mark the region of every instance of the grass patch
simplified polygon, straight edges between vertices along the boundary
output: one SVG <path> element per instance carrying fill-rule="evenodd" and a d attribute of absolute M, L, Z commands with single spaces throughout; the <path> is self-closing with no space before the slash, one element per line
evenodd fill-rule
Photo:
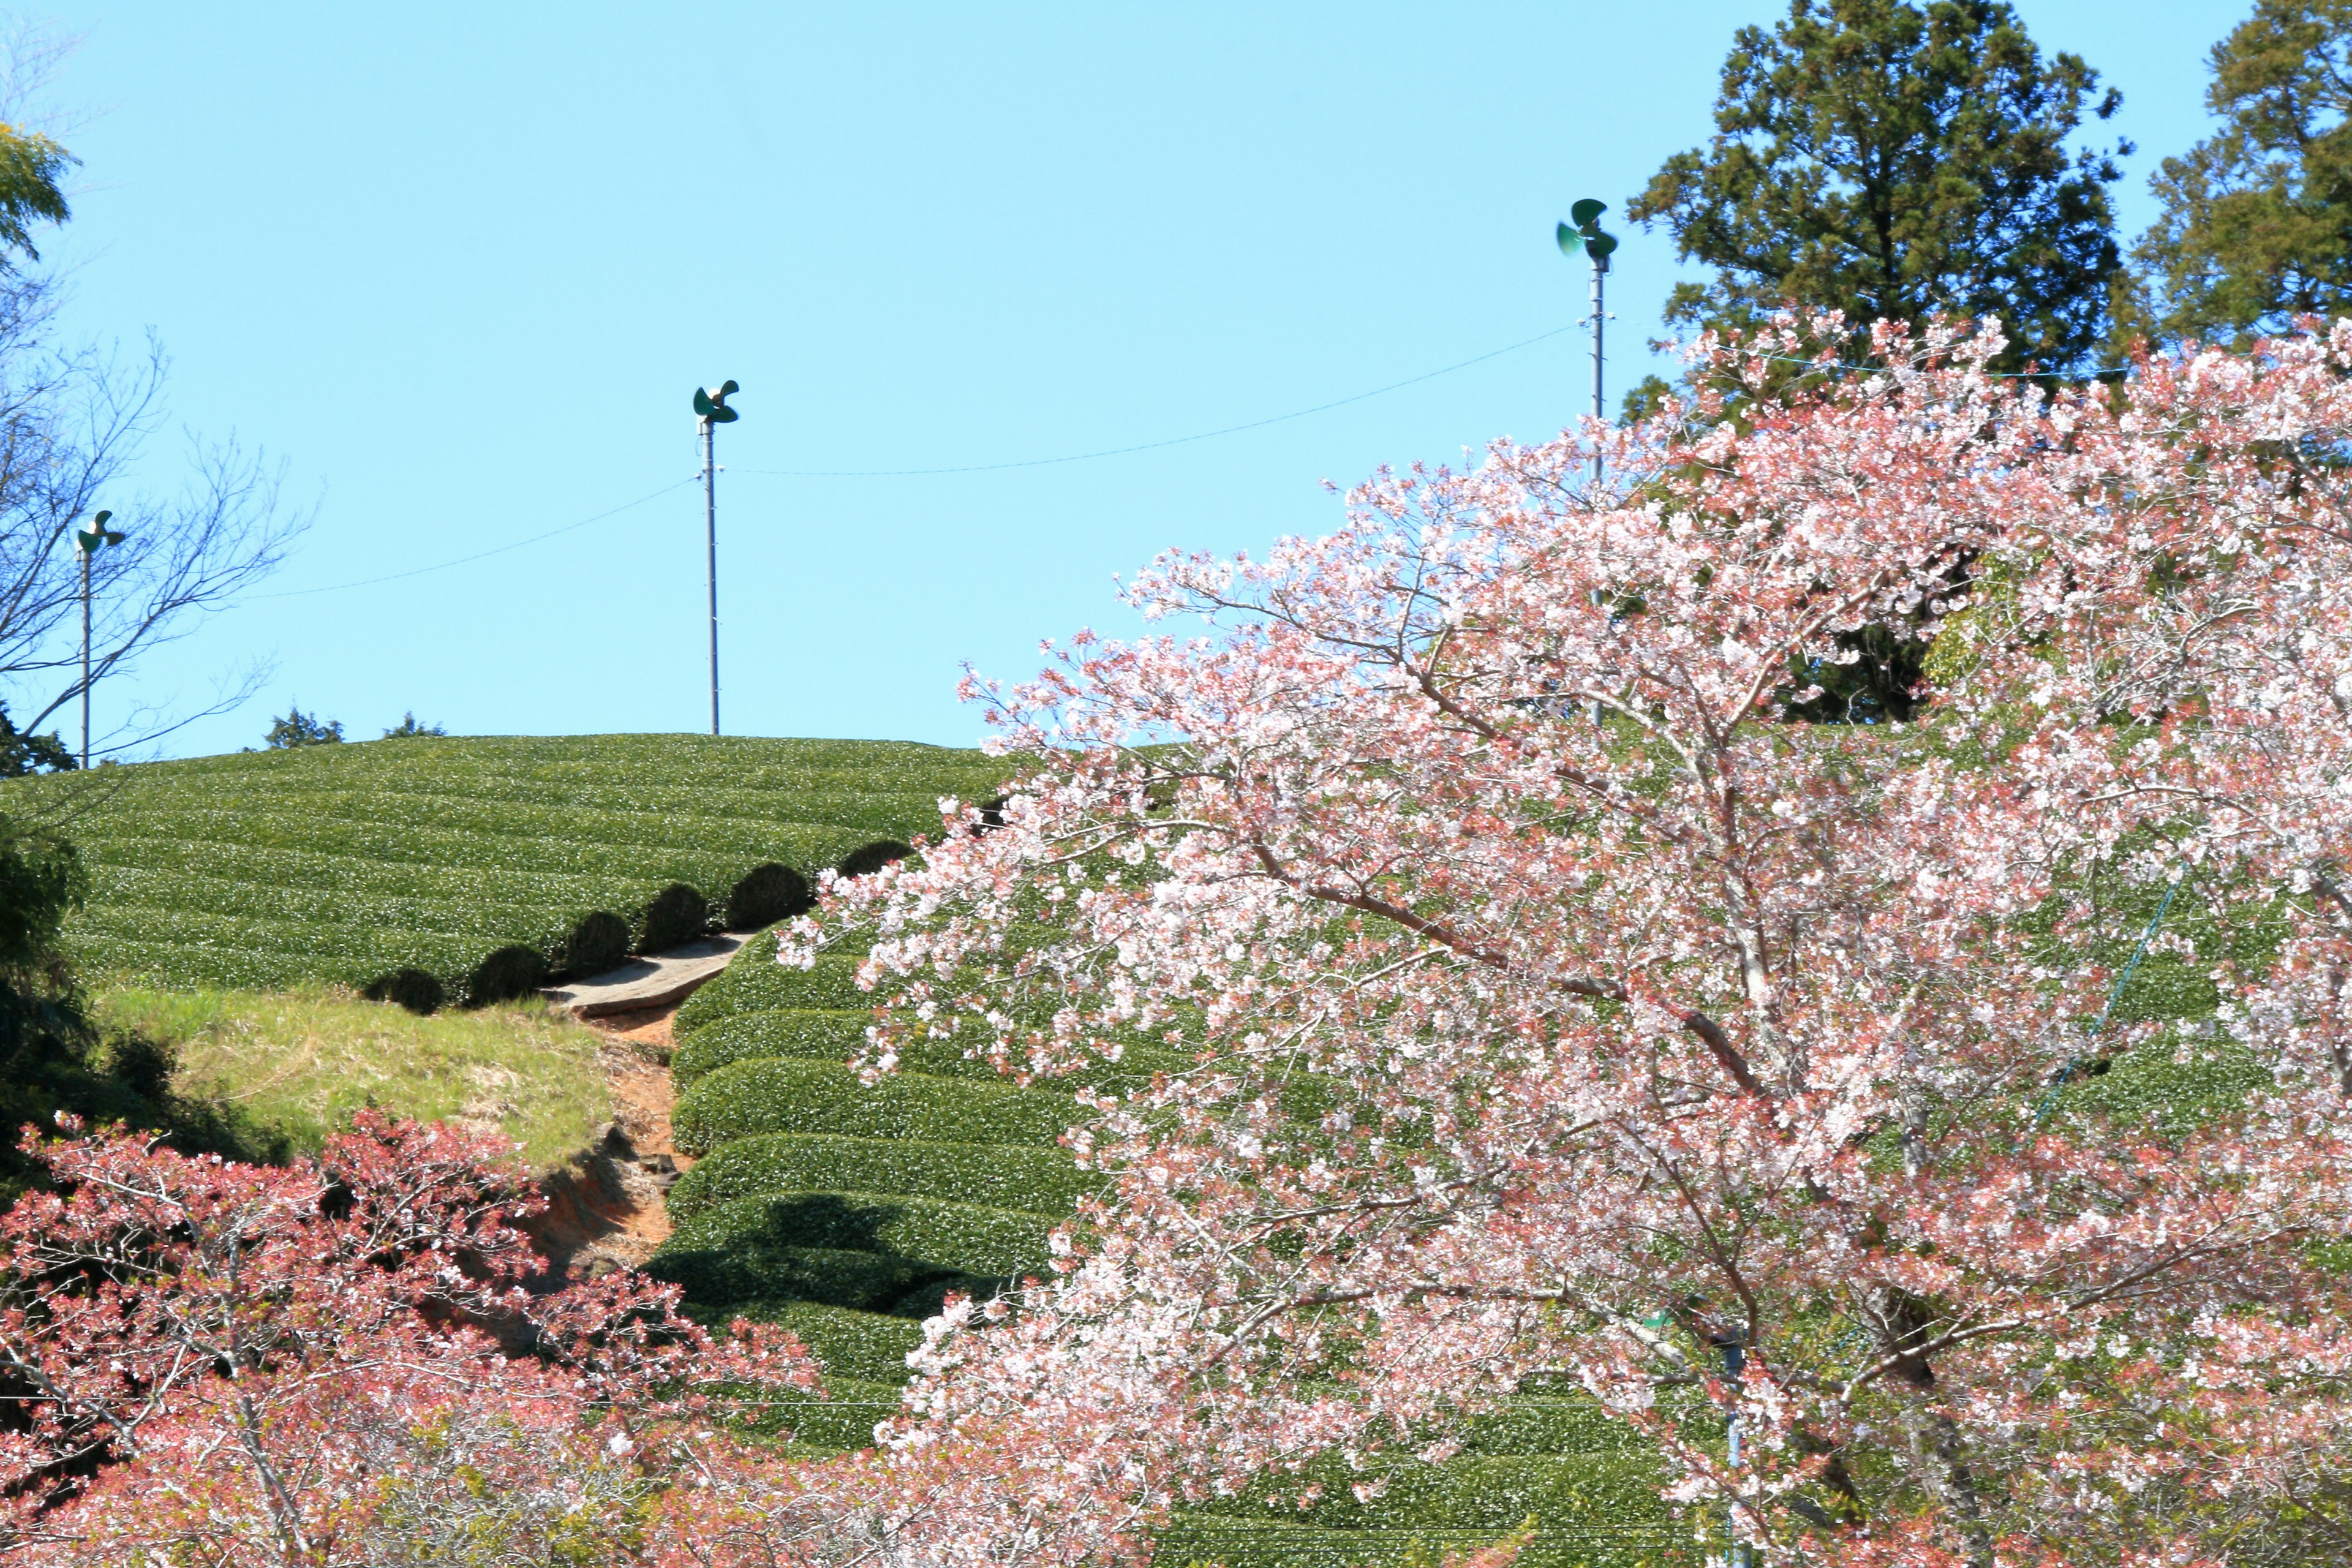
<path fill-rule="evenodd" d="M 312 1152 L 339 1124 L 365 1104 L 424 1121 L 457 1121 L 498 1129 L 518 1142 L 533 1170 L 551 1170 L 591 1143 L 610 1115 L 594 1033 L 537 1003 L 504 1004 L 470 1012 L 420 1016 L 395 1005 L 316 985 L 281 994 L 226 989 L 180 991 L 120 989 L 100 993 L 95 1009 L 103 1025 L 164 1045 L 177 1058 L 173 1086 L 183 1095 L 232 1105 L 249 1121 L 281 1133 L 295 1151 Z"/>

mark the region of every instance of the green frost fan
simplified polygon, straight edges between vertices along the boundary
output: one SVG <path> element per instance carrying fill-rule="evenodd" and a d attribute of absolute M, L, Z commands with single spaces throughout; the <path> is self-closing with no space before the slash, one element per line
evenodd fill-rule
<path fill-rule="evenodd" d="M 121 544 L 126 536 L 123 532 L 109 530 L 106 526 L 111 516 L 110 510 L 99 510 L 93 517 L 91 529 L 85 531 L 77 531 L 75 537 L 83 554 L 93 554 L 100 547 Z"/>
<path fill-rule="evenodd" d="M 1586 197 L 1572 204 L 1570 221 L 1558 224 L 1557 239 L 1562 252 L 1572 258 L 1580 253 L 1589 256 L 1600 270 L 1607 272 L 1610 257 L 1618 247 L 1618 238 L 1599 227 L 1599 218 L 1607 209 L 1606 203 Z"/>
<path fill-rule="evenodd" d="M 730 379 L 725 381 L 715 392 L 708 389 L 696 389 L 692 401 L 694 412 L 699 416 L 714 423 L 735 422 L 740 416 L 738 412 L 725 405 L 725 398 L 740 390 L 739 384 Z"/>

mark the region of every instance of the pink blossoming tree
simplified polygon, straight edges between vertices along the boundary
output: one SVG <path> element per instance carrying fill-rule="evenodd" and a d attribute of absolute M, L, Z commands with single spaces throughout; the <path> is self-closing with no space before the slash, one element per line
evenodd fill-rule
<path fill-rule="evenodd" d="M 1147 616 L 1207 617 L 1195 640 L 1076 641 L 1029 686 L 975 685 L 1023 772 L 1002 805 L 959 806 L 924 859 L 835 887 L 783 957 L 866 936 L 881 1012 L 872 1070 L 908 1035 L 946 1035 L 1024 1074 L 1071 1074 L 1140 1038 L 1178 1042 L 1196 1064 L 1115 1100 L 1076 1140 L 1113 1193 L 1065 1235 L 1057 1275 L 1011 1312 L 962 1306 L 936 1324 L 907 1415 L 870 1474 L 928 1477 L 874 1527 L 939 1562 L 1061 1561 L 1137 1552 L 1166 1509 L 1326 1452 L 1403 1441 L 1441 1458 L 1449 1421 L 1538 1377 L 1570 1379 L 1657 1444 L 1675 1498 L 1774 1561 L 1933 1564 L 2351 1560 L 2352 1022 L 2352 330 L 2142 365 L 2123 386 L 2057 393 L 1985 374 L 1992 333 L 1880 334 L 1887 370 L 1769 395 L 1770 361 L 1821 342 L 1794 321 L 1750 343 L 1708 344 L 1710 383 L 1758 388 L 1741 405 L 1677 408 L 1602 441 L 1611 483 L 1587 486 L 1585 445 L 1496 446 L 1472 469 L 1384 474 L 1352 496 L 1347 528 L 1256 562 L 1166 557 L 1130 590 Z M 2256 959 L 2210 963 L 2222 1029 L 2207 1044 L 2144 1025 L 2092 1032 L 2133 931 L 2084 892 L 2096 874 L 2273 933 Z M 1931 697 L 1907 725 L 1796 724 L 1786 711 L 1868 626 L 1935 640 Z M 2226 1053 L 2246 1086 L 2182 1118 L 2114 1114 L 2053 1089 L 2096 1055 Z"/>
<path fill-rule="evenodd" d="M 718 1340 L 677 1312 L 675 1289 L 626 1274 L 549 1291 L 518 1221 L 540 1207 L 498 1140 L 366 1114 L 317 1160 L 278 1169 L 187 1157 L 123 1136 L 26 1137 L 63 1190 L 22 1197 L 0 1222 L 0 1374 L 10 1396 L 0 1440 L 0 1479 L 14 1508 L 0 1549 L 5 1562 L 321 1568 L 345 1564 L 657 1561 L 669 1547 L 657 1503 L 673 1487 L 756 1462 L 720 1422 L 775 1389 L 813 1384 L 814 1366 L 790 1338 L 746 1325 Z"/>

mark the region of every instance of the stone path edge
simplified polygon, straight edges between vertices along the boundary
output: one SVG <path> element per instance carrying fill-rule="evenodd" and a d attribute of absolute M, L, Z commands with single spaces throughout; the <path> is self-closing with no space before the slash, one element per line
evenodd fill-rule
<path fill-rule="evenodd" d="M 551 1004 L 583 1019 L 676 1005 L 723 969 L 749 935 L 726 933 L 705 937 L 656 954 L 635 957 L 612 970 L 541 992 Z"/>

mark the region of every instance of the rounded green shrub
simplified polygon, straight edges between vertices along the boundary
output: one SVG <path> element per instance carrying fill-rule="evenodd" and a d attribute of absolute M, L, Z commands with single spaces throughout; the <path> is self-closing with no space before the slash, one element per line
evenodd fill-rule
<path fill-rule="evenodd" d="M 645 909 L 636 950 L 642 953 L 658 953 L 705 935 L 709 926 L 709 900 L 695 887 L 675 882 L 662 889 Z"/>
<path fill-rule="evenodd" d="M 440 980 L 429 972 L 419 968 L 403 967 L 374 978 L 362 986 L 362 994 L 367 1000 L 393 1002 L 415 1014 L 430 1014 L 442 1006 L 446 999 L 446 993 Z"/>
<path fill-rule="evenodd" d="M 632 941 L 628 922 L 611 911 L 595 910 L 579 919 L 565 936 L 552 968 L 569 978 L 583 978 L 611 970 L 628 957 Z"/>
<path fill-rule="evenodd" d="M 818 1359 L 831 1385 L 840 1379 L 855 1379 L 886 1386 L 902 1383 L 908 1377 L 906 1356 L 924 1342 L 920 1323 L 902 1318 L 811 1302 L 793 1302 L 769 1307 L 759 1314 L 761 1320 L 792 1331 Z"/>
<path fill-rule="evenodd" d="M 468 1004 L 478 1005 L 528 995 L 545 982 L 548 966 L 543 953 L 535 947 L 513 943 L 493 950 L 476 966 L 466 981 L 465 993 Z"/>
<path fill-rule="evenodd" d="M 877 1382 L 849 1376 L 828 1376 L 825 1380 L 825 1397 L 789 1394 L 776 1402 L 758 1429 L 789 1434 L 795 1447 L 822 1452 L 862 1449 L 874 1447 L 874 1427 L 902 1409 L 899 1386 L 894 1382 Z"/>
<path fill-rule="evenodd" d="M 741 1198 L 805 1190 L 841 1190 L 927 1197 L 1053 1215 L 1068 1214 L 1082 1194 L 1101 1185 L 1099 1174 L 1081 1171 L 1063 1150 L 1010 1145 L 858 1138 L 811 1133 L 775 1133 L 725 1142 L 685 1173 L 667 1194 L 668 1214 L 681 1224 L 703 1212 Z"/>
<path fill-rule="evenodd" d="M 672 1120 L 678 1148 L 698 1155 L 733 1139 L 776 1132 L 829 1133 L 858 1137 L 1056 1147 L 1063 1133 L 1083 1118 L 1076 1101 L 1062 1094 L 907 1073 L 893 1075 L 868 1088 L 845 1066 L 787 1058 L 734 1062 L 702 1078 L 679 1099 Z"/>
<path fill-rule="evenodd" d="M 728 896 L 724 917 L 726 929 L 737 931 L 757 931 L 809 910 L 814 901 L 809 881 L 801 872 L 789 866 L 772 861 L 753 868 L 735 882 Z"/>

